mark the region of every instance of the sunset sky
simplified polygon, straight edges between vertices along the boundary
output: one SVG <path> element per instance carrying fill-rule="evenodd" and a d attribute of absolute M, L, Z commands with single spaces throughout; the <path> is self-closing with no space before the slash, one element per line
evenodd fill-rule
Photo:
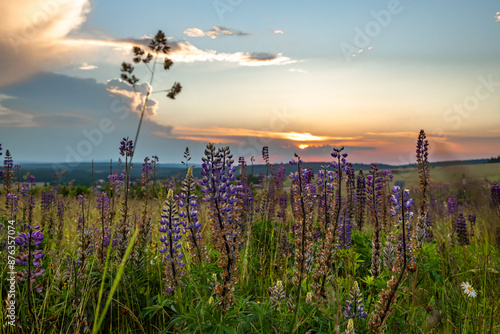
<path fill-rule="evenodd" d="M 399 164 L 414 162 L 415 143 L 420 129 L 425 129 L 430 140 L 432 161 L 492 157 L 500 154 L 500 4 L 498 0 L 396 1 L 320 1 L 202 0 L 196 1 L 148 0 L 144 1 L 112 0 L 22 0 L 1 2 L 2 23 L 0 27 L 0 140 L 4 150 L 9 148 L 15 161 L 71 162 L 117 159 L 120 139 L 134 137 L 139 119 L 139 112 L 150 75 L 145 65 L 137 65 L 135 72 L 140 79 L 137 96 L 132 87 L 119 80 L 121 62 L 131 62 L 133 44 L 145 44 L 160 29 L 168 35 L 174 67 L 168 71 L 158 70 L 152 85 L 153 92 L 169 89 L 175 81 L 182 83 L 183 91 L 175 100 L 168 99 L 164 93 L 153 94 L 147 109 L 136 153 L 136 163 L 148 155 L 158 155 L 162 163 L 179 163 L 186 145 L 190 148 L 195 163 L 199 162 L 207 142 L 230 146 L 235 157 L 253 155 L 260 163 L 262 145 L 268 145 L 272 162 L 289 161 L 297 151 L 306 161 L 330 161 L 333 146 L 345 146 L 352 162 L 381 162 Z"/>

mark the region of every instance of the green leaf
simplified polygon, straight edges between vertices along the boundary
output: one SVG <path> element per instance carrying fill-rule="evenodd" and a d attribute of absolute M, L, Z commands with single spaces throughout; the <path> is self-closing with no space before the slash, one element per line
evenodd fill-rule
<path fill-rule="evenodd" d="M 439 282 L 440 284 L 444 284 L 444 282 L 440 275 L 435 272 L 436 271 L 431 271 L 430 274 L 431 274 L 431 278 L 435 281 Z"/>

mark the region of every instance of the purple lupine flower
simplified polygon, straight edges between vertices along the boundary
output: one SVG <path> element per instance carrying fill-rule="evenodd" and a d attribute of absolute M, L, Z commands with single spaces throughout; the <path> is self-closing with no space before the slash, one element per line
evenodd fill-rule
<path fill-rule="evenodd" d="M 238 197 L 239 187 L 231 183 L 235 180 L 233 162 L 233 157 L 228 147 L 216 149 L 215 145 L 209 143 L 205 150 L 205 157 L 202 158 L 202 173 L 203 177 L 202 182 L 204 197 L 204 201 L 209 202 L 210 217 L 212 224 L 212 239 L 216 249 L 220 254 L 218 266 L 224 268 L 222 282 L 217 282 L 213 292 L 221 298 L 220 303 L 224 310 L 228 310 L 234 301 L 233 291 L 237 280 L 239 251 L 241 243 L 241 215 L 239 214 L 241 201 Z"/>
<path fill-rule="evenodd" d="M 287 199 L 286 195 L 282 195 L 279 199 L 279 206 L 278 217 L 283 219 L 284 221 L 285 219 L 287 204 Z"/>
<path fill-rule="evenodd" d="M 500 183 L 493 183 L 491 187 L 490 197 L 491 205 L 496 208 L 500 208 Z"/>
<path fill-rule="evenodd" d="M 65 206 L 63 201 L 62 200 L 58 200 L 57 203 L 57 213 L 58 219 L 62 220 L 64 215 L 65 210 Z"/>
<path fill-rule="evenodd" d="M 194 167 L 190 166 L 185 179 L 182 185 L 182 191 L 178 198 L 179 198 L 178 202 L 180 209 L 179 215 L 180 219 L 180 222 L 189 233 L 190 240 L 189 245 L 190 252 L 194 262 L 200 266 L 206 258 L 206 252 L 204 243 L 202 237 L 202 226 L 198 219 L 199 211 L 199 200 L 195 193 L 195 185 L 192 171 Z"/>
<path fill-rule="evenodd" d="M 458 212 L 458 201 L 456 196 L 454 195 L 453 195 L 448 198 L 447 205 L 448 215 L 452 216 L 453 215 Z"/>
<path fill-rule="evenodd" d="M 346 318 L 350 318 L 354 319 L 358 317 L 362 319 L 366 317 L 367 313 L 364 310 L 364 306 L 363 297 L 356 280 L 350 291 L 348 300 L 346 301 L 345 308 L 343 314 Z"/>
<path fill-rule="evenodd" d="M 427 212 L 426 221 L 426 241 L 430 243 L 431 242 L 435 242 L 434 237 L 432 230 L 433 220 L 433 215 L 430 210 Z"/>
<path fill-rule="evenodd" d="M 470 244 L 467 231 L 467 226 L 465 218 L 463 214 L 459 212 L 456 222 L 456 230 L 457 238 L 461 246 Z"/>
<path fill-rule="evenodd" d="M 41 260 L 45 255 L 42 249 L 34 249 L 40 247 L 44 238 L 43 233 L 39 230 L 40 226 L 31 227 L 31 226 L 27 224 L 28 232 L 22 232 L 15 240 L 16 244 L 24 250 L 23 252 L 19 252 L 15 260 L 16 264 L 23 267 L 28 267 L 29 270 L 23 269 L 17 273 L 16 279 L 20 282 L 29 281 L 29 291 L 34 290 L 38 293 L 42 293 L 42 288 L 41 283 L 35 285 L 37 279 L 41 277 L 45 272 L 45 270 L 41 269 Z M 32 263 L 33 267 L 30 267 Z"/>
<path fill-rule="evenodd" d="M 392 194 L 390 199 L 392 203 L 391 208 L 391 216 L 396 219 L 397 224 L 401 224 L 402 229 L 402 233 L 398 235 L 398 250 L 399 254 L 405 253 L 407 258 L 412 258 L 412 250 L 410 242 L 409 242 L 412 236 L 411 225 L 413 214 L 411 208 L 413 204 L 413 200 L 410 197 L 409 199 L 410 193 L 408 189 L 401 190 L 400 186 L 394 186 L 392 189 Z M 405 245 L 406 247 L 402 246 Z"/>
<path fill-rule="evenodd" d="M 108 224 L 110 208 L 110 200 L 106 192 L 100 192 L 96 198 L 96 209 L 100 212 L 101 230 L 101 244 L 98 250 L 99 250 L 98 257 L 99 255 L 102 261 L 104 258 L 104 249 L 109 246 L 109 241 L 111 232 Z"/>
<path fill-rule="evenodd" d="M 340 220 L 341 226 L 340 242 L 339 247 L 341 249 L 349 249 L 351 246 L 351 236 L 352 232 L 351 228 L 350 219 L 345 217 L 341 217 L 341 222 Z"/>
<path fill-rule="evenodd" d="M 159 238 L 163 245 L 158 251 L 163 255 L 163 262 L 165 262 L 166 286 L 166 291 L 169 292 L 176 290 L 180 283 L 179 281 L 183 274 L 183 268 L 185 264 L 182 260 L 183 255 L 180 241 L 182 238 L 181 224 L 178 216 L 176 207 L 177 203 L 175 202 L 172 189 L 170 189 L 167 196 L 161 217 L 159 232 L 165 233 Z"/>
<path fill-rule="evenodd" d="M 18 210 L 18 195 L 17 197 L 15 193 L 7 193 L 6 197 L 8 205 L 11 209 L 14 216 L 17 214 Z"/>
<path fill-rule="evenodd" d="M 11 155 L 10 154 L 9 150 L 7 150 L 6 153 L 4 160 L 4 169 L 8 170 L 12 170 L 13 168 L 13 159 Z"/>
<path fill-rule="evenodd" d="M 121 156 L 130 157 L 133 155 L 133 142 L 127 137 L 128 138 L 123 138 L 123 139 L 120 143 L 120 148 L 119 148 Z"/>
<path fill-rule="evenodd" d="M 48 191 L 42 190 L 41 199 L 41 203 L 40 203 L 42 211 L 46 212 L 50 210 L 52 206 L 52 205 L 55 201 L 54 191 Z"/>

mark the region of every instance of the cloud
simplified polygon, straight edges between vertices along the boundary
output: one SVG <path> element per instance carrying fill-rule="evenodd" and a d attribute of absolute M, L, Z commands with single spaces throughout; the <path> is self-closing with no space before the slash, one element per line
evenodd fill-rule
<path fill-rule="evenodd" d="M 10 1 L 0 1 L 0 11 L 3 17 L 0 27 L 0 53 L 2 60 L 0 64 L 0 87 L 20 81 L 44 69 L 54 66 L 53 57 L 61 51 L 59 42 L 67 36 L 70 32 L 78 27 L 86 20 L 86 16 L 90 11 L 90 0 L 76 0 L 72 1 L 62 0 L 50 0 L 46 1 L 30 0 L 25 0 L 21 3 Z"/>
<path fill-rule="evenodd" d="M 500 12 L 496 12 L 495 17 L 496 22 L 500 22 Z"/>
<path fill-rule="evenodd" d="M 93 159 L 107 159 L 117 156 L 119 142 L 124 137 L 134 137 L 139 121 L 139 111 L 130 109 L 138 102 L 129 96 L 130 88 L 117 80 L 111 81 L 107 84 L 99 83 L 92 79 L 84 79 L 49 73 L 43 73 L 23 82 L 0 89 L 0 141 L 14 153 L 17 160 L 66 161 L 70 152 L 77 152 L 80 158 L 86 161 Z M 154 100 L 147 110 L 147 115 L 143 121 L 139 141 L 138 156 L 160 154 L 167 146 L 170 155 L 173 151 L 180 159 L 187 142 L 175 139 L 168 139 L 151 134 L 155 132 L 167 135 L 172 131 L 172 126 L 157 124 L 152 113 L 158 109 Z M 139 86 L 140 96 L 143 96 L 147 85 Z M 70 158 L 71 162 L 76 161 L 73 154 Z M 116 91 L 110 93 L 110 87 Z"/>
<path fill-rule="evenodd" d="M 203 128 L 195 127 L 175 126 L 168 135 L 172 138 L 200 141 L 206 141 L 209 139 L 219 142 L 224 142 L 229 138 L 231 142 L 235 142 L 237 138 L 253 137 L 257 137 L 279 139 L 283 139 L 288 141 L 304 143 L 344 141 L 355 141 L 361 139 L 361 137 L 347 137 L 314 135 L 310 133 L 303 133 L 290 131 L 288 132 L 277 132 L 240 128 L 202 127 Z"/>
<path fill-rule="evenodd" d="M 244 52 L 236 52 L 232 53 L 220 52 L 210 49 L 203 50 L 186 41 L 170 41 L 168 44 L 170 48 L 168 56 L 175 62 L 191 63 L 196 62 L 210 62 L 217 61 L 221 62 L 238 63 L 239 65 L 250 66 L 281 65 L 295 63 L 296 61 L 282 55 L 281 53 L 275 54 L 263 52 L 258 53 Z M 147 49 L 150 40 L 146 39 L 103 40 L 75 39 L 77 40 L 65 40 L 64 43 L 73 49 L 75 54 L 88 53 L 90 57 L 97 55 L 102 59 L 103 49 L 109 52 L 109 61 L 114 61 L 116 53 L 123 54 L 128 54 L 134 45 L 140 46 Z"/>
<path fill-rule="evenodd" d="M 213 26 L 211 30 L 203 30 L 199 28 L 188 28 L 183 31 L 183 33 L 190 37 L 208 37 L 212 39 L 219 38 L 225 36 L 244 36 L 249 34 L 240 31 L 236 31 L 226 28 L 219 26 Z"/>
<path fill-rule="evenodd" d="M 216 61 L 237 63 L 241 65 L 250 66 L 277 65 L 283 65 L 295 62 L 288 57 L 283 56 L 281 53 L 276 54 L 266 53 L 258 53 L 240 52 L 230 53 L 218 52 L 214 50 L 203 50 L 198 48 L 187 41 L 176 41 L 169 43 L 171 48 L 169 56 L 172 60 L 179 62 L 185 62 L 189 63 L 193 62 Z"/>
<path fill-rule="evenodd" d="M 82 66 L 79 67 L 80 70 L 91 70 L 96 69 L 99 67 L 95 65 L 90 65 L 86 63 L 83 63 Z"/>
<path fill-rule="evenodd" d="M 293 72 L 305 74 L 310 73 L 306 70 L 292 68 L 288 70 L 290 71 L 288 72 Z"/>
<path fill-rule="evenodd" d="M 91 0 L 23 0 L 22 6 L 18 2 L 6 1 L 0 2 L 0 12 L 4 14 L 0 30 L 0 74 L 0 88 L 25 80 L 43 71 L 51 71 L 65 66 L 69 63 L 85 64 L 79 67 L 82 70 L 96 69 L 95 65 L 88 64 L 107 62 L 113 63 L 119 58 L 130 55 L 133 46 L 139 44 L 147 47 L 151 36 L 146 36 L 142 39 L 130 39 L 116 40 L 104 31 L 90 27 L 81 28 L 91 10 Z M 236 52 L 231 53 L 200 49 L 186 41 L 169 41 L 172 48 L 171 55 L 174 61 L 183 62 L 217 61 L 237 63 L 241 65 L 278 65 L 292 62 L 289 58 L 279 54 Z M 215 26 L 210 30 L 204 31 L 197 28 L 186 29 L 186 33 L 193 36 L 207 36 L 211 38 L 218 38 L 224 36 L 242 36 L 248 34 L 219 26 Z"/>
<path fill-rule="evenodd" d="M 111 96 L 121 98 L 122 101 L 127 103 L 131 111 L 135 112 L 139 115 L 142 113 L 142 109 L 147 93 L 151 91 L 151 86 L 147 82 L 140 84 L 136 84 L 135 88 L 127 83 L 119 79 L 114 79 L 107 82 L 106 90 L 111 93 Z M 159 105 L 157 101 L 149 97 L 144 114 L 145 118 L 151 118 L 157 115 Z"/>
<path fill-rule="evenodd" d="M 276 29 L 272 31 L 274 32 L 272 33 L 277 34 L 284 34 L 284 31 L 279 29 Z"/>

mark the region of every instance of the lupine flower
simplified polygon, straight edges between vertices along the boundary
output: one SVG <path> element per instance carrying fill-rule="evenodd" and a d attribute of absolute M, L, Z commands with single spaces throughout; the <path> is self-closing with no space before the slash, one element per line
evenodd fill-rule
<path fill-rule="evenodd" d="M 353 320 L 351 319 L 349 319 L 346 331 L 344 332 L 347 334 L 355 334 L 354 325 Z"/>
<path fill-rule="evenodd" d="M 263 159 L 266 163 L 268 166 L 269 162 L 269 157 L 268 146 L 263 146 L 262 151 L 262 155 Z"/>
<path fill-rule="evenodd" d="M 453 195 L 448 198 L 447 205 L 448 215 L 453 216 L 458 210 L 458 201 L 455 195 Z"/>
<path fill-rule="evenodd" d="M 366 186 L 363 171 L 360 169 L 358 173 L 356 184 L 356 197 L 355 195 L 356 203 L 356 220 L 355 218 L 357 229 L 361 230 L 363 225 L 365 221 L 366 207 Z"/>
<path fill-rule="evenodd" d="M 233 159 L 229 147 L 216 149 L 213 144 L 208 144 L 203 158 L 202 171 L 203 178 L 202 183 L 204 195 L 204 201 L 209 203 L 210 216 L 212 231 L 212 239 L 215 244 L 215 248 L 221 254 L 218 261 L 218 266 L 224 269 L 222 282 L 217 282 L 213 292 L 220 297 L 220 303 L 224 311 L 228 311 L 234 300 L 234 286 L 238 281 L 238 269 L 239 253 L 241 242 L 240 209 L 238 205 L 239 202 L 237 197 L 238 187 L 231 183 L 236 179 L 234 175 Z"/>
<path fill-rule="evenodd" d="M 312 303 L 312 299 L 313 295 L 312 292 L 307 292 L 306 295 L 305 302 L 308 306 L 309 305 Z"/>
<path fill-rule="evenodd" d="M 463 282 L 461 285 L 462 288 L 464 293 L 469 297 L 475 298 L 477 295 L 477 293 L 474 289 L 469 283 L 470 282 Z"/>
<path fill-rule="evenodd" d="M 398 262 L 400 263 L 406 261 L 402 258 L 406 255 L 406 259 L 414 260 L 413 253 L 413 249 L 410 243 L 411 234 L 410 232 L 413 213 L 411 210 L 413 204 L 413 200 L 409 197 L 410 193 L 408 189 L 401 190 L 400 186 L 393 186 L 392 193 L 390 199 L 392 203 L 391 212 L 391 216 L 395 219 L 395 223 L 397 226 L 401 225 L 402 231 L 398 238 L 402 241 L 398 245 Z"/>
<path fill-rule="evenodd" d="M 97 244 L 97 256 L 99 261 L 102 266 L 105 260 L 106 249 L 109 245 L 111 231 L 109 225 L 110 200 L 106 192 L 100 192 L 96 198 L 96 208 L 100 214 L 99 220 L 101 224 L 100 225 L 100 232 L 98 236 L 96 233 L 96 237 L 101 238 Z"/>
<path fill-rule="evenodd" d="M 369 175 L 367 175 L 366 182 L 367 202 L 370 215 L 370 219 L 371 223 L 374 228 L 374 231 L 372 239 L 372 250 L 371 273 L 375 278 L 381 273 L 381 261 L 380 257 L 381 253 L 381 243 L 380 236 L 381 226 L 379 213 L 382 206 L 383 198 L 382 193 L 383 181 L 377 168 L 376 164 L 372 164 Z"/>
<path fill-rule="evenodd" d="M 2 174 L 2 178 L 3 188 L 7 190 L 6 191 L 7 193 L 11 192 L 11 187 L 13 180 L 13 160 L 9 150 L 6 150 L 5 156 L 4 159 L 4 166 Z M 9 209 L 9 207 L 7 201 L 6 202 L 6 208 Z"/>
<path fill-rule="evenodd" d="M 357 281 L 355 281 L 350 291 L 348 300 L 346 301 L 345 308 L 343 315 L 347 318 L 355 319 L 357 317 L 361 318 L 365 318 L 367 314 L 364 310 L 364 306 L 363 297 L 358 285 Z"/>
<path fill-rule="evenodd" d="M 183 256 L 180 242 L 182 235 L 180 224 L 172 189 L 170 189 L 167 196 L 163 210 L 162 218 L 160 222 L 161 224 L 159 231 L 164 234 L 159 238 L 163 245 L 158 251 L 163 255 L 163 262 L 165 262 L 166 287 L 166 291 L 169 292 L 176 290 L 180 283 L 179 280 L 183 276 L 184 272 L 183 268 L 185 264 L 182 260 Z"/>
<path fill-rule="evenodd" d="M 470 244 L 467 231 L 467 225 L 464 217 L 462 213 L 459 213 L 459 214 L 456 221 L 456 232 L 457 238 L 461 246 Z"/>
<path fill-rule="evenodd" d="M 120 143 L 120 148 L 119 148 L 121 156 L 130 157 L 133 155 L 133 145 L 132 140 L 129 140 L 128 137 L 127 138 L 123 138 L 123 139 Z"/>
<path fill-rule="evenodd" d="M 286 296 L 283 285 L 281 280 L 278 280 L 273 287 L 270 287 L 271 298 L 271 302 L 275 305 L 280 304 L 282 300 L 283 300 L 287 297 Z"/>
<path fill-rule="evenodd" d="M 424 130 L 421 130 L 417 142 L 416 154 L 419 176 L 419 189 L 421 196 L 418 209 L 418 218 L 415 230 L 415 246 L 419 248 L 422 247 L 426 234 L 426 230 L 428 229 L 427 222 L 427 214 L 426 205 L 428 197 L 428 190 L 430 177 L 428 172 L 430 172 L 428 158 L 428 146 L 429 144 Z"/>
<path fill-rule="evenodd" d="M 350 222 L 354 222 L 355 213 L 356 199 L 355 201 L 356 191 L 356 179 L 354 169 L 349 162 L 346 171 L 346 187 L 347 191 L 346 204 L 346 211 L 347 215 L 346 215 Z"/>
<path fill-rule="evenodd" d="M 294 269 L 293 284 L 297 285 L 296 300 L 296 305 L 300 299 L 302 282 L 310 269 L 308 259 L 312 258 L 313 248 L 313 216 L 315 191 L 310 187 L 311 183 L 304 183 L 304 171 L 301 167 L 302 162 L 297 154 L 295 154 L 297 161 L 293 164 L 297 166 L 297 172 L 289 174 L 292 181 L 292 188 L 296 195 L 292 204 L 294 208 L 295 222 L 297 225 L 295 232 L 295 250 Z"/>
<path fill-rule="evenodd" d="M 433 215 L 430 211 L 427 213 L 426 222 L 426 241 L 430 243 L 431 242 L 435 242 L 434 237 L 432 230 L 433 219 Z"/>
<path fill-rule="evenodd" d="M 493 183 L 491 187 L 491 193 L 490 198 L 492 206 L 496 208 L 500 208 L 500 183 Z"/>
<path fill-rule="evenodd" d="M 15 193 L 7 193 L 6 198 L 7 207 L 10 208 L 11 214 L 11 219 L 15 219 L 16 215 L 18 211 L 18 195 L 17 197 Z"/>
<path fill-rule="evenodd" d="M 351 246 L 351 228 L 350 219 L 348 218 L 342 217 L 341 220 L 341 227 L 339 241 L 340 241 L 339 248 L 344 249 L 349 249 Z"/>
<path fill-rule="evenodd" d="M 181 223 L 189 233 L 190 240 L 189 245 L 190 252 L 194 263 L 200 265 L 206 260 L 207 255 L 202 233 L 202 228 L 198 218 L 199 210 L 199 202 L 198 198 L 194 192 L 195 188 L 193 173 L 193 167 L 189 166 L 186 177 L 183 182 L 181 193 L 179 196 L 179 204 L 180 210 L 179 214 L 181 221 Z"/>
<path fill-rule="evenodd" d="M 38 293 L 42 293 L 42 284 L 40 283 L 36 285 L 36 280 L 45 274 L 45 270 L 41 269 L 41 260 L 45 255 L 42 249 L 34 249 L 41 246 L 44 237 L 43 233 L 39 230 L 40 226 L 32 227 L 28 224 L 28 232 L 21 233 L 15 240 L 16 244 L 26 251 L 19 252 L 15 261 L 16 264 L 28 268 L 17 272 L 16 279 L 21 282 L 28 280 L 29 282 L 29 291 L 34 290 Z"/>

